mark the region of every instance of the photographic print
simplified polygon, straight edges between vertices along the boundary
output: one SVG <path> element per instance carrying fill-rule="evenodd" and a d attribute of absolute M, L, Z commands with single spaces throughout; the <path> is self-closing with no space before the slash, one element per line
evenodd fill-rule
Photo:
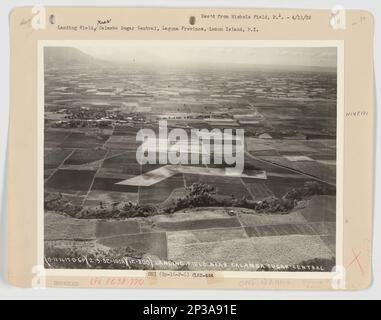
<path fill-rule="evenodd" d="M 255 41 L 239 42 L 187 41 L 85 41 L 68 44 L 64 42 L 43 45 L 43 81 L 44 155 L 43 159 L 44 201 L 44 266 L 48 269 L 163 270 L 178 271 L 323 272 L 331 272 L 336 264 L 336 246 L 337 80 L 338 55 L 336 46 L 286 45 L 257 45 Z"/>

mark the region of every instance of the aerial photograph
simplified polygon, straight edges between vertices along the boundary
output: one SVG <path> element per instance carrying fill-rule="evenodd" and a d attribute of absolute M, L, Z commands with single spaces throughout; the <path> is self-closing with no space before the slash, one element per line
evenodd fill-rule
<path fill-rule="evenodd" d="M 218 44 L 148 41 L 130 43 L 126 41 L 108 42 L 83 41 L 80 45 L 44 46 L 43 53 L 44 130 L 44 267 L 50 269 L 158 270 L 185 271 L 331 272 L 336 263 L 337 57 L 337 47 L 288 47 Z"/>

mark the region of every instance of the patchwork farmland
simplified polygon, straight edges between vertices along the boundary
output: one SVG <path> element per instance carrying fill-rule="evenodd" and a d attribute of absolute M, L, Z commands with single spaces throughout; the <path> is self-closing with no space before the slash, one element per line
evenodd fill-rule
<path fill-rule="evenodd" d="M 218 66 L 187 68 L 178 66 L 169 68 L 149 67 L 137 64 L 119 65 L 96 62 L 81 56 L 74 64 L 46 63 L 45 69 L 44 191 L 46 199 L 58 195 L 82 210 L 96 210 L 125 203 L 138 206 L 167 207 L 184 197 L 194 184 L 213 186 L 218 197 L 256 203 L 273 198 L 281 198 L 293 190 L 302 189 L 309 181 L 336 190 L 336 73 L 331 71 L 264 69 L 234 67 L 228 72 Z M 157 215 L 120 219 L 99 216 L 95 219 L 86 219 L 63 212 L 45 210 L 45 240 L 48 247 L 66 248 L 79 240 L 85 248 L 129 248 L 165 260 L 239 261 L 243 263 L 250 261 L 263 265 L 300 263 L 318 258 L 327 260 L 335 258 L 336 229 L 335 193 L 328 195 L 315 195 L 304 197 L 287 215 L 277 212 L 265 213 L 238 207 L 182 209 L 169 215 Z M 136 161 L 136 152 L 140 144 L 136 139 L 138 130 L 146 127 L 158 133 L 158 120 L 167 120 L 169 128 L 180 128 L 188 132 L 192 129 L 244 129 L 244 170 L 240 176 L 230 177 L 223 174 L 226 164 L 172 165 L 149 164 L 141 165 Z M 276 247 L 282 244 L 283 249 L 288 250 L 288 257 L 282 259 Z M 55 50 L 46 50 L 45 55 L 55 56 Z M 69 54 L 75 56 L 79 53 L 74 48 Z"/>

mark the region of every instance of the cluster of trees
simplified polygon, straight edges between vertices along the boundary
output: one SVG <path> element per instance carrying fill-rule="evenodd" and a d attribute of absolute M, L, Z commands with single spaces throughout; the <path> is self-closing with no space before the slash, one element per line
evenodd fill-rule
<path fill-rule="evenodd" d="M 195 207 L 241 207 L 255 210 L 256 212 L 263 213 L 277 213 L 284 214 L 290 212 L 299 202 L 307 197 L 315 195 L 335 195 L 335 188 L 325 185 L 323 185 L 315 181 L 309 181 L 299 188 L 293 188 L 280 198 L 278 197 L 272 196 L 260 201 L 254 201 L 246 197 L 239 198 L 231 197 L 223 197 L 218 194 L 216 188 L 211 185 L 196 183 L 187 188 L 185 196 L 176 200 L 171 207 L 167 208 L 167 211 L 174 212 L 183 209 Z"/>
<path fill-rule="evenodd" d="M 72 203 L 72 201 L 66 197 L 65 197 L 60 193 L 45 193 L 44 198 L 44 209 L 50 211 L 62 212 L 66 214 L 71 216 L 75 216 L 77 214 L 82 210 L 82 206 L 79 206 Z"/>
<path fill-rule="evenodd" d="M 168 214 L 182 209 L 198 207 L 217 206 L 222 205 L 217 199 L 216 194 L 217 196 L 217 191 L 215 187 L 211 185 L 198 183 L 193 183 L 192 185 L 186 188 L 185 196 L 181 197 L 177 199 L 169 206 L 165 210 Z"/>
<path fill-rule="evenodd" d="M 307 197 L 315 195 L 335 195 L 336 191 L 335 187 L 328 185 L 324 184 L 324 185 L 316 181 L 309 181 L 305 182 L 304 186 L 300 188 L 294 188 L 292 189 L 283 196 L 283 198 L 288 199 L 292 199 L 298 201 L 299 201 L 306 198 Z"/>
<path fill-rule="evenodd" d="M 323 185 L 315 181 L 310 181 L 305 183 L 303 187 L 293 188 L 281 197 L 272 196 L 260 201 L 255 201 L 246 197 L 238 198 L 219 195 L 215 186 L 207 184 L 195 183 L 186 188 L 185 195 L 175 200 L 170 204 L 166 206 L 142 205 L 130 202 L 118 202 L 106 205 L 101 202 L 98 207 L 92 208 L 88 208 L 75 205 L 61 194 L 49 194 L 45 195 L 45 209 L 52 211 L 61 212 L 77 218 L 98 219 L 112 218 L 117 219 L 137 217 L 144 217 L 161 214 L 170 214 L 179 210 L 197 207 L 240 207 L 254 210 L 259 213 L 280 214 L 288 214 L 301 200 L 314 195 L 335 195 L 335 187 Z"/>
<path fill-rule="evenodd" d="M 145 217 L 160 214 L 161 208 L 151 205 L 143 205 L 137 204 L 130 202 L 117 202 L 110 205 L 105 205 L 101 202 L 99 206 L 94 208 L 83 208 L 76 216 L 79 218 L 95 219 L 100 218 L 107 218 L 120 219 L 124 218 Z"/>
<path fill-rule="evenodd" d="M 117 202 L 110 204 L 99 203 L 99 206 L 93 208 L 89 208 L 74 204 L 71 199 L 65 196 L 61 193 L 45 193 L 44 202 L 44 209 L 47 211 L 53 211 L 65 214 L 75 218 L 93 219 L 102 218 L 121 218 L 144 217 L 154 215 L 163 210 L 155 206 L 149 205 L 141 205 L 130 202 Z"/>
<path fill-rule="evenodd" d="M 263 200 L 257 201 L 253 201 L 245 197 L 241 199 L 237 199 L 233 201 L 232 206 L 237 207 L 241 207 L 245 208 L 252 209 L 259 213 L 278 213 L 283 214 L 287 213 L 295 207 L 296 203 L 291 199 L 280 198 L 272 196 Z"/>

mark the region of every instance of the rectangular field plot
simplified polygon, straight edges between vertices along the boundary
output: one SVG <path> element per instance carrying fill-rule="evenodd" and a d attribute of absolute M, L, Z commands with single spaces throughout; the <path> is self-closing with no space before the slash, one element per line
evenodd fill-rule
<path fill-rule="evenodd" d="M 141 172 L 141 168 L 140 164 L 138 164 L 136 160 L 136 156 L 134 152 L 126 152 L 114 151 L 114 153 L 109 153 L 103 162 L 102 166 L 97 175 L 97 177 L 111 177 L 123 179 L 126 175 L 139 175 Z"/>
<path fill-rule="evenodd" d="M 328 149 L 336 149 L 336 140 L 332 139 L 315 139 L 317 140 L 312 140 L 319 143 L 323 146 Z"/>
<path fill-rule="evenodd" d="M 107 144 L 112 143 L 124 143 L 126 144 L 133 143 L 137 142 L 136 137 L 133 133 L 132 135 L 113 135 L 108 139 Z"/>
<path fill-rule="evenodd" d="M 274 158 L 281 158 L 279 157 L 270 157 L 266 156 L 256 157 L 255 159 L 249 156 L 245 155 L 245 158 L 244 171 L 257 170 L 263 170 L 267 172 L 272 172 L 281 174 L 285 174 L 289 173 L 289 170 L 278 165 L 269 160 L 269 159 Z"/>
<path fill-rule="evenodd" d="M 247 180 L 246 179 L 245 183 L 255 201 L 262 200 L 268 197 L 273 196 L 274 196 L 274 194 L 270 189 L 265 182 L 250 182 Z"/>
<path fill-rule="evenodd" d="M 107 147 L 113 149 L 135 150 L 136 150 L 141 143 L 141 142 L 136 141 L 136 139 L 135 135 L 112 135 L 107 141 L 105 145 Z"/>
<path fill-rule="evenodd" d="M 102 167 L 106 168 L 110 168 L 116 166 L 127 164 L 135 164 L 140 165 L 137 161 L 135 152 L 131 152 L 123 150 L 111 150 L 106 156 Z"/>
<path fill-rule="evenodd" d="M 79 149 L 74 151 L 72 155 L 63 163 L 66 165 L 81 165 L 97 161 L 103 159 L 107 152 L 107 150 L 105 149 Z"/>
<path fill-rule="evenodd" d="M 311 158 L 322 160 L 335 160 L 336 158 L 336 141 L 334 140 L 314 140 L 314 143 L 316 143 L 316 150 L 317 152 L 310 156 L 313 157 Z"/>
<path fill-rule="evenodd" d="M 146 173 L 159 168 L 163 166 L 164 165 L 156 164 L 146 164 L 141 166 L 142 172 L 142 173 Z"/>
<path fill-rule="evenodd" d="M 318 178 L 331 183 L 335 183 L 336 179 L 336 167 L 323 164 L 316 161 L 313 162 L 310 161 L 306 162 L 296 162 L 297 167 L 300 171 Z"/>
<path fill-rule="evenodd" d="M 288 178 L 278 177 L 274 177 L 270 176 L 265 183 L 268 188 L 275 196 L 280 197 L 281 197 L 294 188 L 298 188 L 303 187 L 306 182 L 309 181 L 314 181 L 314 180 L 307 178 L 295 178 L 295 179 L 287 177 Z"/>
<path fill-rule="evenodd" d="M 120 126 L 116 126 L 114 130 L 113 136 L 123 136 L 127 135 L 131 136 L 136 137 L 136 133 L 139 131 L 140 127 L 121 126 Z"/>
<path fill-rule="evenodd" d="M 139 204 L 159 204 L 165 202 L 171 195 L 174 190 L 185 187 L 184 186 L 183 174 L 178 174 L 178 175 L 170 177 L 155 184 L 151 186 L 143 186 L 139 188 Z"/>
<path fill-rule="evenodd" d="M 335 162 L 336 164 L 336 153 L 330 153 L 328 154 L 315 154 L 310 157 L 314 159 L 315 160 L 322 161 L 326 160 L 327 161 Z"/>
<path fill-rule="evenodd" d="M 249 138 L 244 139 L 246 140 L 247 149 L 250 153 L 251 151 L 255 152 L 260 151 L 264 151 L 275 150 L 275 146 L 273 141 L 264 139 L 254 138 L 249 137 Z"/>
<path fill-rule="evenodd" d="M 316 152 L 314 148 L 311 147 L 307 144 L 302 141 L 288 140 L 278 140 L 274 141 L 274 146 L 277 151 L 282 154 L 288 154 L 286 155 L 292 154 L 303 155 L 310 154 Z"/>
<path fill-rule="evenodd" d="M 260 158 L 265 161 L 266 161 L 275 165 L 278 165 L 283 167 L 288 168 L 295 170 L 297 169 L 297 166 L 294 161 L 291 161 L 285 157 L 278 157 L 268 156 L 264 156 Z"/>
<path fill-rule="evenodd" d="M 46 129 L 44 132 L 44 139 L 48 141 L 52 141 L 61 142 L 70 134 L 70 131 L 64 130 L 58 130 L 50 129 Z"/>
<path fill-rule="evenodd" d="M 273 164 L 281 166 L 285 168 L 290 168 L 291 170 L 295 170 L 301 174 L 309 175 L 315 177 L 328 183 L 335 183 L 336 171 L 336 166 L 331 164 L 331 165 L 316 161 L 308 156 L 308 160 L 303 156 L 297 157 L 299 156 L 271 157 L 266 156 L 264 157 L 260 157 L 261 159 Z M 281 174 L 279 175 L 286 174 L 286 171 L 280 172 L 275 170 L 271 170 L 271 172 Z M 290 157 L 293 160 L 302 160 L 304 161 L 290 161 Z M 289 169 L 288 174 L 293 173 Z M 271 175 L 271 173 L 268 174 Z"/>
<path fill-rule="evenodd" d="M 307 207 L 301 210 L 301 213 L 308 222 L 336 222 L 336 196 L 314 196 L 308 203 Z"/>
<path fill-rule="evenodd" d="M 48 179 L 56 170 L 57 169 L 44 169 L 44 180 Z"/>
<path fill-rule="evenodd" d="M 76 132 L 72 132 L 61 144 L 60 147 L 65 148 L 85 148 L 85 149 L 98 147 L 102 147 L 103 145 L 109 137 L 110 136 L 99 134 L 93 134 L 95 133 L 88 134 Z"/>
<path fill-rule="evenodd" d="M 287 107 L 283 106 L 280 108 L 257 108 L 260 112 L 261 114 L 267 118 L 276 119 L 291 119 L 300 118 L 301 114 L 301 110 L 297 108 L 291 107 Z"/>
<path fill-rule="evenodd" d="M 92 188 L 92 192 L 93 190 L 100 191 L 107 191 L 126 192 L 137 193 L 139 189 L 139 186 L 119 185 L 116 183 L 123 181 L 124 179 L 117 178 L 99 177 L 94 178 L 94 182 Z"/>
<path fill-rule="evenodd" d="M 47 148 L 52 148 L 56 147 L 60 144 L 65 140 L 65 138 L 69 136 L 70 132 L 66 131 L 65 131 L 45 130 L 44 135 L 44 147 Z"/>
<path fill-rule="evenodd" d="M 251 154 L 258 157 L 267 156 L 272 156 L 276 157 L 281 155 L 280 154 L 277 150 L 273 149 L 268 149 L 270 150 L 266 150 L 252 151 L 250 152 Z"/>
<path fill-rule="evenodd" d="M 49 190 L 62 190 L 68 193 L 84 192 L 88 191 L 95 175 L 95 171 L 81 170 L 64 170 L 60 169 L 55 172 L 45 184 L 45 188 Z"/>
<path fill-rule="evenodd" d="M 109 178 L 118 180 L 122 181 L 122 180 L 131 178 L 136 176 L 135 174 L 131 175 L 132 174 L 127 173 L 127 170 L 123 170 L 123 168 L 101 168 L 97 171 L 96 178 Z"/>
<path fill-rule="evenodd" d="M 62 149 L 58 148 L 48 152 L 45 151 L 44 164 L 44 169 L 52 169 L 56 168 L 61 165 L 66 158 L 74 151 L 70 149 Z"/>

